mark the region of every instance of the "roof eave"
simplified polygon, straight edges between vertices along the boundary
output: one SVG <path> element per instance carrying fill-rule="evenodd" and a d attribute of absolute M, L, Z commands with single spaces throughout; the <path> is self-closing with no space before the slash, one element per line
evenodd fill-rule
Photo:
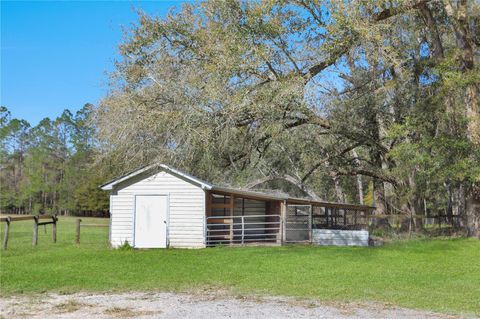
<path fill-rule="evenodd" d="M 205 190 L 211 190 L 213 187 L 213 185 L 197 178 L 184 172 L 180 171 L 169 166 L 164 164 L 159 164 L 158 166 L 171 173 L 178 176 L 182 177 L 187 180 L 194 184 L 196 184 Z"/>
<path fill-rule="evenodd" d="M 173 168 L 167 165 L 163 164 L 152 164 L 131 172 L 131 173 L 111 181 L 107 183 L 99 186 L 101 189 L 106 191 L 109 190 L 113 190 L 114 186 L 122 182 L 142 173 L 149 170 L 157 167 L 162 169 L 172 174 L 187 180 L 188 181 L 193 184 L 195 184 L 205 190 L 211 190 L 213 186 L 210 184 L 195 177 Z"/>
<path fill-rule="evenodd" d="M 112 190 L 114 186 L 137 175 L 149 170 L 155 167 L 156 165 L 157 164 L 152 164 L 139 169 L 119 178 L 115 179 L 100 186 L 101 190 Z"/>
<path fill-rule="evenodd" d="M 236 194 L 241 196 L 242 195 L 261 198 L 263 199 L 276 200 L 286 200 L 289 198 L 288 197 L 280 195 L 261 193 L 261 192 L 242 190 L 233 188 L 223 187 L 215 185 L 210 189 L 213 191 Z"/>

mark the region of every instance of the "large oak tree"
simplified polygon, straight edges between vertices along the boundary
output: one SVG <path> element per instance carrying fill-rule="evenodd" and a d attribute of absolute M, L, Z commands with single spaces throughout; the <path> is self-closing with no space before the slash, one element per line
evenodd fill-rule
<path fill-rule="evenodd" d="M 125 40 L 120 47 L 122 57 L 112 78 L 112 91 L 99 108 L 96 117 L 105 156 L 126 170 L 154 161 L 166 161 L 189 169 L 206 178 L 250 186 L 273 185 L 331 200 L 362 201 L 363 187 L 369 185 L 377 213 L 397 212 L 417 215 L 433 209 L 464 216 L 463 224 L 470 235 L 480 234 L 479 184 L 480 137 L 478 60 L 480 15 L 478 2 L 465 0 L 357 1 L 221 1 L 211 0 L 190 5 L 161 19 L 140 13 L 138 24 L 127 31 Z"/>

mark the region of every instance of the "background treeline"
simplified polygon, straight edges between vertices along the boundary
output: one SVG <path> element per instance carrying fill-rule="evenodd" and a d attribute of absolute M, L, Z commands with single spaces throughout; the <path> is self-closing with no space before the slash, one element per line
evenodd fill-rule
<path fill-rule="evenodd" d="M 0 150 L 1 154 L 0 181 L 0 208 L 2 213 L 32 214 L 45 213 L 70 214 L 90 214 L 101 215 L 108 211 L 108 195 L 98 189 L 98 185 L 104 182 L 105 178 L 94 162 L 97 150 L 94 127 L 88 122 L 93 110 L 93 105 L 88 104 L 74 114 L 67 110 L 54 120 L 47 118 L 43 119 L 38 125 L 33 127 L 26 121 L 13 118 L 6 107 L 0 107 Z"/>

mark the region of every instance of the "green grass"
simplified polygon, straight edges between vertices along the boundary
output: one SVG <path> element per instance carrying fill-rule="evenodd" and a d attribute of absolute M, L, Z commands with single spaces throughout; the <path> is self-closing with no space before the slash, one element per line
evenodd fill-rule
<path fill-rule="evenodd" d="M 214 248 L 198 250 L 116 250 L 107 248 L 107 228 L 86 228 L 82 230 L 82 245 L 74 245 L 74 218 L 61 218 L 58 227 L 58 244 L 51 243 L 51 229 L 47 228 L 47 234 L 40 228 L 39 245 L 35 248 L 31 247 L 32 222 L 12 222 L 11 227 L 11 237 L 8 250 L 1 252 L 0 265 L 1 295 L 28 293 L 51 292 L 67 293 L 81 291 L 100 291 L 159 290 L 177 291 L 210 288 L 227 289 L 234 293 L 243 294 L 253 293 L 313 298 L 329 301 L 373 301 L 390 303 L 395 305 L 451 313 L 480 315 L 480 241 L 472 239 L 445 239 L 396 242 L 383 247 L 315 247 L 299 246 L 277 247 Z M 107 223 L 108 220 L 98 219 L 90 222 Z"/>

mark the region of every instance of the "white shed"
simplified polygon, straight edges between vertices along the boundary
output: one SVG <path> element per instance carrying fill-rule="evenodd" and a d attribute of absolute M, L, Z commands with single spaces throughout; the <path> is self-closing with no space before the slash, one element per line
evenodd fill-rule
<path fill-rule="evenodd" d="M 155 164 L 140 169 L 102 185 L 101 189 L 110 191 L 110 242 L 113 247 L 118 247 L 127 242 L 135 248 L 200 248 L 222 244 L 246 244 L 251 243 L 278 244 L 295 241 L 313 241 L 312 230 L 317 227 L 336 227 L 342 224 L 346 227 L 348 223 L 367 214 L 373 208 L 365 206 L 322 202 L 299 198 L 294 198 L 282 193 L 269 193 L 230 188 L 214 185 L 163 164 Z"/>
<path fill-rule="evenodd" d="M 210 185 L 194 177 L 164 165 L 151 165 L 119 178 L 101 186 L 103 190 L 110 190 L 110 211 L 111 215 L 110 224 L 110 242 L 113 247 L 117 247 L 127 242 L 135 248 L 164 248 L 168 247 L 197 248 L 205 247 L 204 231 L 205 219 L 205 189 L 210 189 Z"/>

